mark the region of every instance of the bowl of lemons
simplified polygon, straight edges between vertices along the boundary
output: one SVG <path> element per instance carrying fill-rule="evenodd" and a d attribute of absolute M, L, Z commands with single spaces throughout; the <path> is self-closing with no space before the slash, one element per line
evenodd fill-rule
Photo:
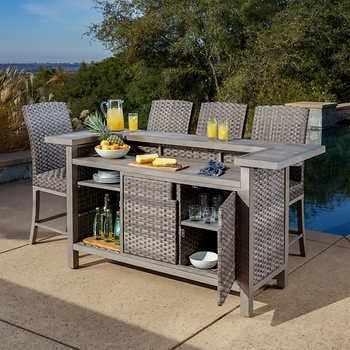
<path fill-rule="evenodd" d="M 115 159 L 124 157 L 129 152 L 130 148 L 130 146 L 124 143 L 116 142 L 112 140 L 102 140 L 99 145 L 98 144 L 95 148 L 96 153 L 103 158 Z"/>

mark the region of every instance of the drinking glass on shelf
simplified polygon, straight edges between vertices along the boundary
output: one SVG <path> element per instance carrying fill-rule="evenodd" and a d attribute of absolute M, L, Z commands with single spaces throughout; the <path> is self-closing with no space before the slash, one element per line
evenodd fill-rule
<path fill-rule="evenodd" d="M 218 139 L 221 141 L 228 141 L 229 139 L 229 135 L 230 131 L 229 126 L 229 122 L 227 119 L 223 119 L 219 121 L 218 126 Z"/>
<path fill-rule="evenodd" d="M 220 194 L 216 194 L 218 195 L 213 196 L 212 200 L 212 204 L 215 210 L 215 220 L 218 221 L 218 213 L 221 203 L 222 205 L 223 200 L 223 196 Z"/>
<path fill-rule="evenodd" d="M 201 206 L 199 205 L 190 205 L 189 208 L 189 219 L 192 221 L 200 221 L 201 219 Z"/>
<path fill-rule="evenodd" d="M 204 218 L 204 209 L 208 207 L 209 206 L 208 201 L 208 195 L 209 194 L 201 192 L 203 193 L 200 193 L 199 198 L 201 209 L 202 214 L 202 218 Z"/>
<path fill-rule="evenodd" d="M 216 222 L 216 211 L 214 207 L 206 207 L 202 209 L 203 215 L 203 219 L 205 223 L 211 224 Z"/>
<path fill-rule="evenodd" d="M 128 116 L 128 123 L 129 131 L 137 131 L 138 129 L 138 113 L 129 113 Z"/>

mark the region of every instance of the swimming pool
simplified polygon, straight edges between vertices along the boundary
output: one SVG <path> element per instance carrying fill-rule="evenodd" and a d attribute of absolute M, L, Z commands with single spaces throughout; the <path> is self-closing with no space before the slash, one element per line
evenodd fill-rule
<path fill-rule="evenodd" d="M 326 154 L 306 162 L 305 175 L 305 217 L 306 229 L 311 230 L 323 231 L 334 234 L 343 235 L 350 234 L 350 127 L 344 127 L 335 129 L 324 131 L 322 137 L 322 144 L 326 146 Z M 294 214 L 291 218 L 291 226 L 295 223 Z"/>

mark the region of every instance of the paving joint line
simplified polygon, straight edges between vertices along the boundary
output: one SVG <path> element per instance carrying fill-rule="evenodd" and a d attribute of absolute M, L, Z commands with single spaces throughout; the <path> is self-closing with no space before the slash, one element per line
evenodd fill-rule
<path fill-rule="evenodd" d="M 27 246 L 31 246 L 33 244 L 28 243 L 25 243 L 25 244 L 12 248 L 10 248 L 6 250 L 0 252 L 0 255 L 6 253 L 23 248 Z M 46 240 L 46 239 L 55 237 L 56 236 L 51 237 L 53 236 L 47 236 L 42 238 L 41 238 L 37 240 L 37 242 L 41 242 Z M 49 241 L 48 242 L 49 244 Z"/>
<path fill-rule="evenodd" d="M 49 336 L 46 336 L 42 334 L 37 332 L 21 326 L 6 320 L 0 318 L 0 322 L 24 331 L 37 336 L 56 343 L 66 347 L 73 350 L 80 350 L 80 348 L 73 346 L 56 339 Z"/>
<path fill-rule="evenodd" d="M 319 252 L 313 256 L 311 257 L 301 264 L 297 266 L 293 269 L 290 271 L 289 271 L 288 275 L 290 275 L 304 266 L 308 263 L 316 258 L 322 254 L 330 248 L 334 246 L 346 237 L 343 236 L 341 237 L 330 244 L 330 245 L 323 249 Z"/>
<path fill-rule="evenodd" d="M 231 313 L 236 310 L 241 306 L 239 305 L 237 305 L 237 306 L 228 311 L 215 319 L 209 323 L 205 325 L 183 340 L 169 349 L 170 350 L 174 350 L 179 348 L 179 347 L 187 342 L 216 323 Z"/>

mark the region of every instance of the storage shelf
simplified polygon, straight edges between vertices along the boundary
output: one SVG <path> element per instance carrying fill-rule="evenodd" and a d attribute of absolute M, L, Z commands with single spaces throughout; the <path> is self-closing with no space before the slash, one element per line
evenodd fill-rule
<path fill-rule="evenodd" d="M 182 220 L 181 223 L 182 226 L 189 227 L 197 228 L 206 230 L 213 231 L 217 232 L 219 230 L 220 226 L 218 223 L 212 224 L 205 223 L 202 221 L 193 221 L 188 219 L 186 220 Z"/>
<path fill-rule="evenodd" d="M 110 260 L 135 266 L 163 273 L 180 278 L 214 286 L 217 286 L 218 280 L 216 270 L 203 270 L 195 268 L 191 266 L 177 265 L 158 261 L 129 254 L 115 252 L 101 248 L 88 246 L 81 242 L 73 243 L 73 249 L 82 252 L 103 257 Z M 237 292 L 240 290 L 238 284 L 235 282 L 231 290 Z"/>
<path fill-rule="evenodd" d="M 80 186 L 95 188 L 119 192 L 120 190 L 120 183 L 112 184 L 107 184 L 95 182 L 95 181 L 91 179 L 91 180 L 78 181 L 77 183 L 79 187 Z"/>

